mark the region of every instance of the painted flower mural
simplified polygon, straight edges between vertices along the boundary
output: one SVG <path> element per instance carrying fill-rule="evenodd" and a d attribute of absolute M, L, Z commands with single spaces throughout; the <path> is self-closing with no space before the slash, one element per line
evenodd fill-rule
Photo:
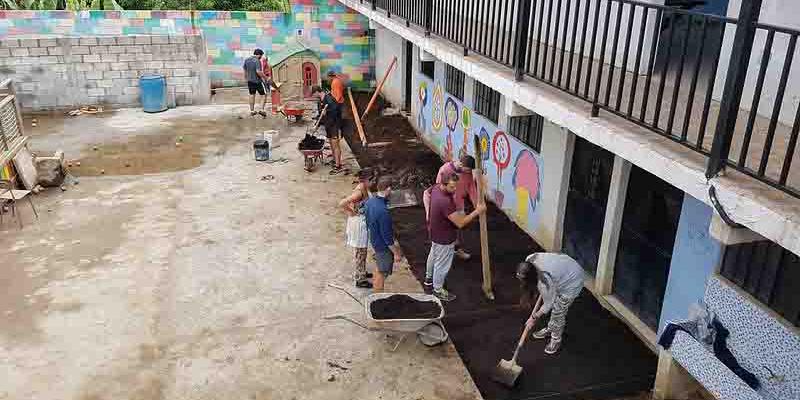
<path fill-rule="evenodd" d="M 457 125 L 459 117 L 459 112 L 457 104 L 452 98 L 448 97 L 445 107 L 445 121 L 447 128 L 447 134 L 445 152 L 445 160 L 449 161 L 453 159 L 453 144 L 452 137 Z"/>
<path fill-rule="evenodd" d="M 479 135 L 479 139 L 481 156 L 481 160 L 479 160 L 482 164 L 483 171 L 486 171 L 486 161 L 488 161 L 490 156 L 490 150 L 491 140 L 489 135 L 487 131 L 484 127 L 481 127 Z"/>
<path fill-rule="evenodd" d="M 419 86 L 418 95 L 419 102 L 418 121 L 418 127 L 423 130 L 427 130 L 427 122 L 425 116 L 425 108 L 428 103 L 428 86 L 426 82 L 421 82 Z"/>
<path fill-rule="evenodd" d="M 432 125 L 434 133 L 436 133 L 440 131 L 443 125 L 443 104 L 444 102 L 442 89 L 441 85 L 437 84 L 434 90 L 433 98 L 432 121 Z"/>
<path fill-rule="evenodd" d="M 528 220 L 529 210 L 535 210 L 537 204 L 540 198 L 540 190 L 541 180 L 539 166 L 533 153 L 526 149 L 522 149 L 516 157 L 514 168 L 514 173 L 512 177 L 512 184 L 515 190 L 516 196 L 516 210 L 515 215 L 518 222 L 523 226 L 527 226 Z"/>
<path fill-rule="evenodd" d="M 497 176 L 497 185 L 494 194 L 495 202 L 501 209 L 504 199 L 504 195 L 500 188 L 502 180 L 502 171 L 510 165 L 511 153 L 511 144 L 506 134 L 501 131 L 497 131 L 494 136 L 492 142 L 492 150 L 493 160 L 496 166 Z"/>
<path fill-rule="evenodd" d="M 465 106 L 462 106 L 461 119 L 461 123 L 463 130 L 463 136 L 462 145 L 459 152 L 459 158 L 468 153 L 469 141 L 469 133 L 471 129 L 471 110 Z"/>

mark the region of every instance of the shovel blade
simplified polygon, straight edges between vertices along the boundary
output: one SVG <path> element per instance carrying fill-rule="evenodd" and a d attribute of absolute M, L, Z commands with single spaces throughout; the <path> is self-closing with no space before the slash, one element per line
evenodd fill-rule
<path fill-rule="evenodd" d="M 492 377 L 493 380 L 506 386 L 511 387 L 515 386 L 518 378 L 522 371 L 522 367 L 508 360 L 502 359 L 498 364 Z"/>

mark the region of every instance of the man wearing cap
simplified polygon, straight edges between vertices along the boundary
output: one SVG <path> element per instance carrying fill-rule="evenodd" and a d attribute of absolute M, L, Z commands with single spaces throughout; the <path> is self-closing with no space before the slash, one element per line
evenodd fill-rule
<path fill-rule="evenodd" d="M 254 51 L 252 56 L 246 59 L 243 65 L 244 74 L 247 81 L 249 96 L 250 94 L 250 100 L 249 102 L 251 115 L 256 115 L 255 106 L 256 93 L 260 94 L 264 98 L 259 113 L 266 116 L 265 111 L 267 99 L 264 82 L 268 79 L 263 70 L 261 59 L 264 54 L 263 50 L 257 48 Z"/>

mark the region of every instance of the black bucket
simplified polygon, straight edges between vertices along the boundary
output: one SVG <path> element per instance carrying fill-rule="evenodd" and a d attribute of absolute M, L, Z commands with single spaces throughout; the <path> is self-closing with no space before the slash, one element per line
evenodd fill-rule
<path fill-rule="evenodd" d="M 253 145 L 255 156 L 256 161 L 265 161 L 269 160 L 270 156 L 269 141 L 261 139 L 263 140 L 256 140 Z"/>

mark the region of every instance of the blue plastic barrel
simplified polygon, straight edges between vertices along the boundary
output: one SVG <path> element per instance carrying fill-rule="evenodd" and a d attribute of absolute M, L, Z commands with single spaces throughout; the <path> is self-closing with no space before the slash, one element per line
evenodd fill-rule
<path fill-rule="evenodd" d="M 164 76 L 156 74 L 147 74 L 140 77 L 139 83 L 141 104 L 145 112 L 154 113 L 164 111 L 168 109 L 167 98 L 167 90 L 166 80 Z"/>

